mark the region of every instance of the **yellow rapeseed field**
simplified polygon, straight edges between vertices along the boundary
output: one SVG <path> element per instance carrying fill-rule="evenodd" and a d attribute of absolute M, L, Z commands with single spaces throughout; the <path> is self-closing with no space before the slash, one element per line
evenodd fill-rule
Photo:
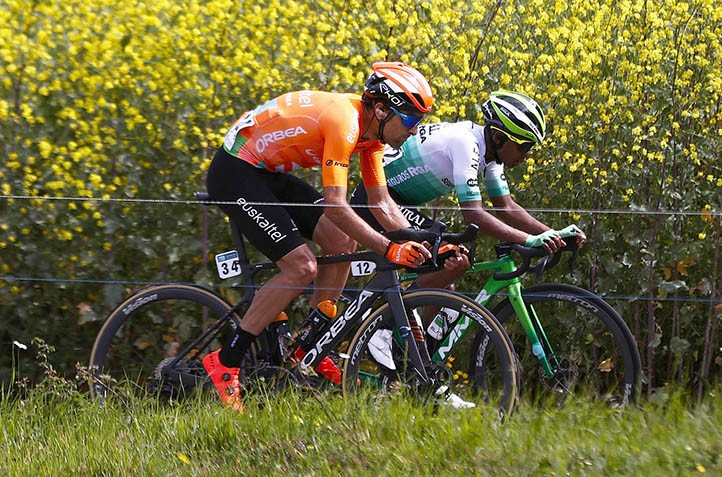
<path fill-rule="evenodd" d="M 712 337 L 693 329 L 691 322 L 709 323 L 722 290 L 719 259 L 712 252 L 719 245 L 722 186 L 722 8 L 717 0 L 601 0 L 594 2 L 578 0 L 409 0 L 230 1 L 2 0 L 0 16 L 0 308 L 15 314 L 20 300 L 56 301 L 44 307 L 47 324 L 59 316 L 77 321 L 79 303 L 95 310 L 99 319 L 125 290 L 91 292 L 13 280 L 8 277 L 127 280 L 208 277 L 199 244 L 199 206 L 173 203 L 128 203 L 128 199 L 189 200 L 193 191 L 204 189 L 204 172 L 229 123 L 243 111 L 285 91 L 304 88 L 360 92 L 372 61 L 399 60 L 413 64 L 429 78 L 438 101 L 430 120 L 481 120 L 480 106 L 492 89 L 513 89 L 532 95 L 545 108 L 552 133 L 523 169 L 508 175 L 517 199 L 559 228 L 576 221 L 591 237 L 577 282 L 617 297 L 642 343 L 665 343 L 675 336 L 691 341 L 696 354 L 688 353 L 679 370 L 713 366 Z M 664 300 L 672 292 L 692 301 L 682 305 Z"/>

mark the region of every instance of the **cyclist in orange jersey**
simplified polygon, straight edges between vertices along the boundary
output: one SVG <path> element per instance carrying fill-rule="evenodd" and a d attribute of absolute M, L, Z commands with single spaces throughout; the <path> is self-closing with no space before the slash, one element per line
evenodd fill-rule
<path fill-rule="evenodd" d="M 362 175 L 374 216 L 387 231 L 410 226 L 388 194 L 382 162 L 384 143 L 399 148 L 410 135 L 416 134 L 417 127 L 434 103 L 429 83 L 416 69 L 402 63 L 382 62 L 373 64 L 373 70 L 365 84 L 363 95 L 310 91 L 300 91 L 284 94 L 242 115 L 228 131 L 208 170 L 207 187 L 212 200 L 234 203 L 220 206 L 238 226 L 249 242 L 278 265 L 279 272 L 260 288 L 233 338 L 220 349 L 208 354 L 203 362 L 223 401 L 234 409 L 241 409 L 241 391 L 238 377 L 242 358 L 257 335 L 311 283 L 315 283 L 312 307 L 324 300 L 337 298 L 347 279 L 350 263 L 317 266 L 314 253 L 304 240 L 311 240 L 320 246 L 324 254 L 348 253 L 354 250 L 357 242 L 399 264 L 414 267 L 430 258 L 430 252 L 421 244 L 414 242 L 394 243 L 372 228 L 353 211 L 347 201 L 348 171 L 351 155 L 358 152 Z M 292 174 L 293 169 L 321 166 L 323 193 Z"/>

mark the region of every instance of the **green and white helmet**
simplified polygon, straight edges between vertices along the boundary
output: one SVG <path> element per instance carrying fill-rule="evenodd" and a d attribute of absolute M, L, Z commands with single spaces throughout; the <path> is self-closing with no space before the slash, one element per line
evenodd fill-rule
<path fill-rule="evenodd" d="M 546 125 L 544 114 L 539 105 L 526 95 L 516 92 L 499 90 L 492 92 L 489 99 L 481 107 L 486 124 L 505 133 L 516 142 L 528 142 L 541 143 L 545 137 Z"/>

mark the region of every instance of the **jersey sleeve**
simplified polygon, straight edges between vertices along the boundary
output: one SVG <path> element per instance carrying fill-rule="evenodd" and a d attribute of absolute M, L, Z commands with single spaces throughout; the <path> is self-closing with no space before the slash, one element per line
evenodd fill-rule
<path fill-rule="evenodd" d="M 456 192 L 459 202 L 477 201 L 481 200 L 481 193 L 478 181 L 480 156 L 480 153 L 477 141 L 473 135 L 464 133 L 465 134 L 456 134 L 447 141 L 447 151 L 448 157 L 452 158 L 453 164 L 453 179 Z"/>
<path fill-rule="evenodd" d="M 360 158 L 361 172 L 364 185 L 367 189 L 373 187 L 386 186 L 386 178 L 383 166 L 383 156 L 384 146 L 379 142 L 375 147 L 366 149 L 360 152 Z"/>
<path fill-rule="evenodd" d="M 483 179 L 487 194 L 490 198 L 503 196 L 510 194 L 510 189 L 506 179 L 503 165 L 494 161 L 489 164 L 485 164 L 483 167 Z"/>
<path fill-rule="evenodd" d="M 323 187 L 334 186 L 348 187 L 348 170 L 351 156 L 356 146 L 359 137 L 358 112 L 348 100 L 340 100 L 333 103 L 323 114 L 320 118 L 320 125 L 324 138 L 324 142 L 322 162 L 322 183 Z"/>

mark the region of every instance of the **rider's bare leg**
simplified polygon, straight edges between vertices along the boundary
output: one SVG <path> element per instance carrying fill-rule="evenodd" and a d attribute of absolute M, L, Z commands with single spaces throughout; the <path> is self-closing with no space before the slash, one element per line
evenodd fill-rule
<path fill-rule="evenodd" d="M 241 329 L 258 336 L 267 325 L 312 283 L 317 273 L 316 259 L 310 247 L 304 244 L 296 248 L 276 262 L 280 271 L 260 288 L 256 294 L 249 308 L 241 321 Z"/>
<path fill-rule="evenodd" d="M 315 281 L 313 294 L 310 300 L 310 304 L 313 308 L 321 301 L 327 299 L 336 300 L 340 295 L 347 281 L 350 268 L 350 261 L 335 264 L 319 265 Z M 323 254 L 333 255 L 354 252 L 356 247 L 356 242 L 342 231 L 329 219 L 323 214 L 319 220 L 313 235 L 314 242 L 320 246 Z"/>

